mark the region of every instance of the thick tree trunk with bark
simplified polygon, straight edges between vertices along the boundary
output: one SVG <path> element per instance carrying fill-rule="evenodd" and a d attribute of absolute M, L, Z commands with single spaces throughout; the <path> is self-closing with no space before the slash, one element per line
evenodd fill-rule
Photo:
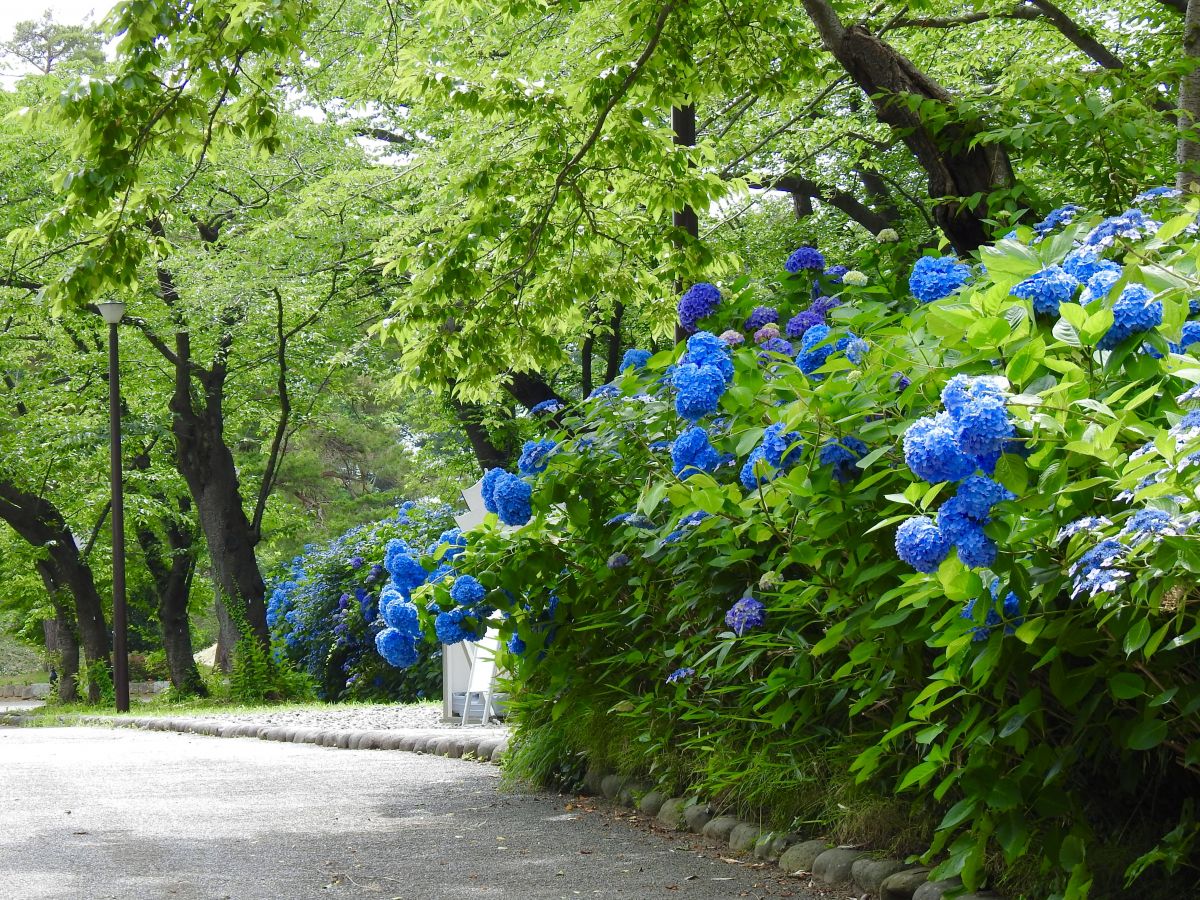
<path fill-rule="evenodd" d="M 68 592 L 73 600 L 78 628 L 88 666 L 109 669 L 109 636 L 102 605 L 90 568 L 81 556 L 75 538 L 61 513 L 49 500 L 22 490 L 9 481 L 0 481 L 0 518 L 9 524 L 22 538 L 33 546 L 46 548 L 53 583 L 59 590 Z M 89 682 L 88 698 L 90 702 L 99 702 L 99 682 L 93 677 Z"/>
<path fill-rule="evenodd" d="M 451 392 L 449 399 L 452 408 L 465 433 L 474 453 L 481 471 L 485 472 L 492 468 L 507 468 L 512 461 L 512 455 L 493 441 L 483 421 L 483 410 L 478 405 L 464 402 L 454 397 Z"/>
<path fill-rule="evenodd" d="M 1200 140 L 1195 132 L 1200 125 L 1200 0 L 1188 0 L 1184 19 L 1183 48 L 1185 59 L 1195 67 L 1181 78 L 1178 123 L 1180 135 L 1177 147 L 1178 165 L 1177 188 L 1194 193 L 1200 193 Z"/>
<path fill-rule="evenodd" d="M 142 524 L 137 529 L 138 542 L 151 577 L 157 600 L 157 611 L 171 683 L 177 691 L 185 695 L 206 696 L 207 692 L 194 660 L 188 612 L 188 603 L 196 558 L 195 538 L 188 527 L 175 519 L 165 522 L 166 546 L 154 529 Z"/>
<path fill-rule="evenodd" d="M 266 623 L 265 586 L 254 550 L 259 539 L 244 511 L 240 484 L 234 460 L 223 434 L 223 371 L 206 372 L 201 381 L 205 389 L 203 404 L 193 403 L 191 388 L 190 337 L 185 331 L 176 334 L 176 385 L 171 401 L 177 467 L 188 485 L 207 544 L 216 586 L 238 621 L 239 631 L 246 629 L 265 648 L 269 647 L 269 631 Z"/>
<path fill-rule="evenodd" d="M 934 208 L 935 220 L 959 253 L 970 253 L 988 240 L 988 210 L 982 201 L 975 209 L 958 199 L 978 194 L 983 196 L 1014 183 L 1013 171 L 1005 149 L 992 145 L 969 145 L 977 130 L 967 123 L 957 123 L 935 130 L 914 106 L 917 101 L 932 100 L 953 111 L 955 98 L 893 47 L 860 26 L 845 27 L 828 0 L 802 0 L 825 46 L 874 105 L 878 120 L 894 128 L 926 173 L 930 197 L 940 200 Z"/>
<path fill-rule="evenodd" d="M 55 581 L 53 568 L 46 560 L 41 560 L 36 564 L 55 612 L 55 618 L 44 621 L 43 628 L 47 649 L 55 661 L 58 699 L 65 703 L 76 702 L 78 698 L 79 647 L 74 630 L 74 623 L 63 601 L 63 593 Z"/>
<path fill-rule="evenodd" d="M 233 655 L 239 636 L 238 631 L 224 603 L 219 590 L 214 593 L 214 610 L 218 623 L 218 637 L 215 654 L 215 666 L 217 670 L 227 674 L 232 671 Z M 209 575 L 215 585 L 215 575 Z"/>

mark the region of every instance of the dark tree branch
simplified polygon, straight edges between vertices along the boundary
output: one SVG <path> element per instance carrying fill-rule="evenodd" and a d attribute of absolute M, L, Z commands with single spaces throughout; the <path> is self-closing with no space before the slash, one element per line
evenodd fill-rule
<path fill-rule="evenodd" d="M 276 303 L 276 321 L 278 376 L 277 382 L 280 410 L 267 462 L 251 522 L 251 532 L 261 539 L 261 525 L 267 502 L 276 482 L 281 461 L 291 408 L 287 376 L 287 335 L 284 319 L 284 305 L 281 293 L 277 288 L 272 288 Z"/>

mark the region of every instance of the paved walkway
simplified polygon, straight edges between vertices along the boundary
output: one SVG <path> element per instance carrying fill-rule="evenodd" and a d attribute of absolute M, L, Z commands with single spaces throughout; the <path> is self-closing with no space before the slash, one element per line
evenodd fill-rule
<path fill-rule="evenodd" d="M 816 897 L 768 869 L 723 861 L 712 851 L 698 852 L 695 836 L 656 834 L 566 796 L 502 792 L 499 770 L 475 762 L 399 752 L 359 751 L 252 740 L 223 740 L 186 734 L 81 728 L 0 729 L 0 896 L 35 900 L 53 898 L 304 900 L 308 898 L 373 897 L 419 900 L 576 898 L 581 897 L 651 898 Z"/>

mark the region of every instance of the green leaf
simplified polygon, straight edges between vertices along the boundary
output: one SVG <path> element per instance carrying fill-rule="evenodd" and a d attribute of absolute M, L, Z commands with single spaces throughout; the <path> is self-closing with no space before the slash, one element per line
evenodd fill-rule
<path fill-rule="evenodd" d="M 1152 749 L 1158 746 L 1167 738 L 1168 732 L 1167 724 L 1163 721 L 1158 719 L 1145 719 L 1140 722 L 1131 730 L 1126 742 L 1129 749 L 1143 751 Z"/>
<path fill-rule="evenodd" d="M 1146 643 L 1151 631 L 1151 624 L 1147 618 L 1141 618 L 1125 634 L 1123 642 L 1123 649 L 1127 657 L 1138 650 Z"/>
<path fill-rule="evenodd" d="M 1109 689 L 1115 698 L 1125 700 L 1140 696 L 1144 691 L 1145 683 L 1141 676 L 1134 673 L 1124 672 L 1115 674 L 1109 678 Z"/>

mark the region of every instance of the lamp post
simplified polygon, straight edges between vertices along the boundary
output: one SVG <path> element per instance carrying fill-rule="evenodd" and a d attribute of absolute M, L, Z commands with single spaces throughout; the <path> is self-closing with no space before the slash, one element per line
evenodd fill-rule
<path fill-rule="evenodd" d="M 106 301 L 98 304 L 100 313 L 109 327 L 110 456 L 111 494 L 113 625 L 113 676 L 117 712 L 129 711 L 129 687 L 127 641 L 127 621 L 123 511 L 123 481 L 122 477 L 118 326 L 125 313 L 125 303 L 118 301 Z"/>

